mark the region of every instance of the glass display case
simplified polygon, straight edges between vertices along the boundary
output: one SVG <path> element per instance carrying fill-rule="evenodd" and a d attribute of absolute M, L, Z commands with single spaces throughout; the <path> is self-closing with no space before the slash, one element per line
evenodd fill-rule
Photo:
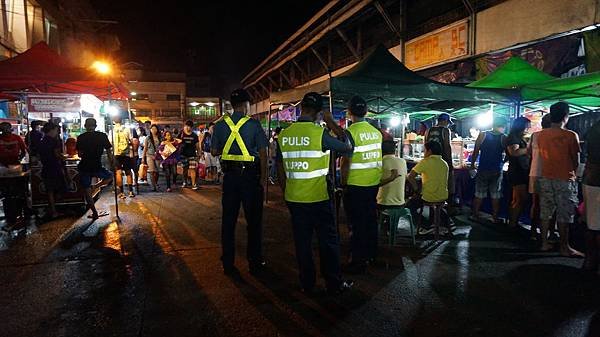
<path fill-rule="evenodd" d="M 473 150 L 474 149 L 475 141 L 470 139 L 455 139 L 451 141 L 451 145 L 453 165 L 456 168 L 463 168 L 468 167 Z"/>
<path fill-rule="evenodd" d="M 463 168 L 468 166 L 473 152 L 475 141 L 470 139 L 456 139 L 451 141 L 451 145 L 453 166 L 456 168 Z M 403 156 L 406 160 L 418 162 L 424 158 L 425 149 L 423 138 L 418 140 L 405 140 L 402 147 Z"/>
<path fill-rule="evenodd" d="M 423 140 L 405 140 L 402 149 L 403 158 L 410 161 L 414 161 L 418 162 L 424 158 L 425 149 L 424 148 L 424 144 Z"/>

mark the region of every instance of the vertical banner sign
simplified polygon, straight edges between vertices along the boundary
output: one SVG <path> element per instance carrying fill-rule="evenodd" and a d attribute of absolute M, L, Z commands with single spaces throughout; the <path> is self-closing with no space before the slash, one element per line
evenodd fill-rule
<path fill-rule="evenodd" d="M 463 20 L 414 39 L 405 43 L 405 56 L 406 54 L 405 65 L 412 70 L 416 70 L 454 60 L 468 55 L 469 51 L 468 49 L 469 43 L 468 38 L 468 20 Z"/>
<path fill-rule="evenodd" d="M 60 114 L 79 113 L 81 109 L 80 99 L 80 95 L 71 95 L 49 94 L 31 94 L 27 96 L 27 107 L 29 113 L 52 113 L 56 116 L 60 116 Z"/>

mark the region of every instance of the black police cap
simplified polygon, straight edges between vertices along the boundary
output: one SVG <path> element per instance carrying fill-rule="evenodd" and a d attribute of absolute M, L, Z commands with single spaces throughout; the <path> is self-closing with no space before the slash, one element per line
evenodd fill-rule
<path fill-rule="evenodd" d="M 312 108 L 320 111 L 323 107 L 323 99 L 321 95 L 315 92 L 308 92 L 303 98 L 301 102 L 301 106 Z"/>
<path fill-rule="evenodd" d="M 350 99 L 349 104 L 349 108 L 350 112 L 354 115 L 363 116 L 366 114 L 367 110 L 367 105 L 366 101 L 362 98 L 358 96 L 354 96 Z"/>
<path fill-rule="evenodd" d="M 250 96 L 248 93 L 245 89 L 241 88 L 234 90 L 231 94 L 230 98 L 231 104 L 235 104 L 252 101 L 251 100 Z"/>

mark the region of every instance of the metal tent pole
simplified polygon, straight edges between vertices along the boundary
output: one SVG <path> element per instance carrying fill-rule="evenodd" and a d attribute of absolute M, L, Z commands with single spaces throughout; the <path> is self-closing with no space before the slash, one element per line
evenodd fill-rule
<path fill-rule="evenodd" d="M 117 185 L 117 174 L 116 169 L 117 168 L 113 167 L 113 188 L 114 192 L 115 210 L 115 215 L 117 220 L 119 220 L 118 194 Z M 112 136 L 113 148 L 109 151 L 113 151 L 113 158 L 114 156 L 114 150 L 116 145 L 114 124 L 110 115 L 110 111 L 108 111 Z M 108 104 L 107 109 L 110 110 L 111 104 L 111 95 L 112 89 L 110 79 L 108 82 Z"/>
<path fill-rule="evenodd" d="M 270 101 L 269 103 L 269 108 L 267 118 L 268 125 L 267 130 L 268 128 L 268 133 L 269 139 L 272 135 L 271 124 L 272 103 Z M 268 203 L 269 197 L 268 199 L 269 193 L 268 195 L 269 187 L 269 176 L 270 172 L 267 172 L 266 176 L 262 178 L 266 180 L 265 187 L 265 203 Z M 268 146 L 267 149 L 267 163 L 266 163 L 268 166 L 268 160 L 273 156 L 270 152 L 270 146 Z"/>
<path fill-rule="evenodd" d="M 335 217 L 336 225 L 338 236 L 340 235 L 339 224 L 339 206 L 337 200 L 336 192 L 337 180 L 337 172 L 336 155 L 335 151 L 331 151 L 330 162 L 330 173 L 332 176 L 332 190 L 333 188 L 332 199 L 333 209 L 335 212 Z M 329 109 L 333 117 L 333 104 L 332 91 L 330 88 L 329 93 Z M 329 73 L 330 83 L 331 81 L 331 73 Z"/>

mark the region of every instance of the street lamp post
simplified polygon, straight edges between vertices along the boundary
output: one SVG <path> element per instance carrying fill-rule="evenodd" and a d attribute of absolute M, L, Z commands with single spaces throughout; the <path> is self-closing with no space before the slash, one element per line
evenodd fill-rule
<path fill-rule="evenodd" d="M 108 113 L 109 117 L 111 117 L 116 113 L 118 113 L 111 103 L 112 95 L 112 91 L 110 78 L 111 68 L 110 64 L 105 62 L 100 61 L 96 61 L 92 64 L 92 68 L 101 75 L 106 77 L 108 85 L 108 101 L 105 107 L 105 113 Z M 115 206 L 115 215 L 117 220 L 119 220 L 118 191 L 117 188 L 117 180 L 116 171 L 113 167 L 113 186 Z M 110 131 L 112 135 L 112 139 L 113 147 L 110 151 L 114 151 L 115 141 L 116 143 L 114 126 L 112 122 L 112 118 L 109 118 L 111 122 L 110 123 Z"/>

